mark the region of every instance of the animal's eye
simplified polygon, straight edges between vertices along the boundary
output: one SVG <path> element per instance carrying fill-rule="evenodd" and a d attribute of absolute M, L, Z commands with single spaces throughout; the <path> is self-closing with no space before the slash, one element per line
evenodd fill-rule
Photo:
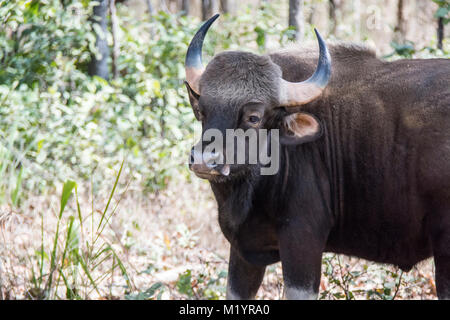
<path fill-rule="evenodd" d="M 256 115 L 252 115 L 248 117 L 248 121 L 249 123 L 254 125 L 259 123 L 261 121 L 260 117 L 259 117 Z"/>

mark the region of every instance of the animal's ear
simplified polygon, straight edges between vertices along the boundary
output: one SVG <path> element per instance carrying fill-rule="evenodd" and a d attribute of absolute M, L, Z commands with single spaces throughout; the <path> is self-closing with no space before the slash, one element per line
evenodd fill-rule
<path fill-rule="evenodd" d="M 186 80 L 185 82 L 184 82 L 188 92 L 190 103 L 193 109 L 195 116 L 198 119 L 196 120 L 200 120 L 200 116 L 199 105 L 198 107 L 200 95 L 197 94 L 190 86 Z"/>
<path fill-rule="evenodd" d="M 283 118 L 281 128 L 280 140 L 282 144 L 299 144 L 313 141 L 319 138 L 322 134 L 322 128 L 320 122 L 313 115 L 303 112 L 298 112 L 286 116 Z"/>

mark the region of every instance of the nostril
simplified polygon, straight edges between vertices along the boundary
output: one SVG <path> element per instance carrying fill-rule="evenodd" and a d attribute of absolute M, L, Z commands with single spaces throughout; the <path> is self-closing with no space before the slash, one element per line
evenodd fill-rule
<path fill-rule="evenodd" d="M 206 164 L 209 168 L 213 168 L 217 167 L 218 163 L 217 165 L 216 161 L 212 160 L 213 161 L 209 160 L 211 161 L 207 161 Z"/>
<path fill-rule="evenodd" d="M 194 148 L 192 148 L 190 154 L 190 162 L 188 163 L 193 164 L 194 164 L 195 160 L 195 157 Z"/>
<path fill-rule="evenodd" d="M 204 161 L 208 164 L 212 164 L 217 165 L 217 163 L 221 161 L 221 153 L 217 152 L 212 152 L 210 153 L 204 153 L 203 156 Z"/>
<path fill-rule="evenodd" d="M 217 167 L 219 163 L 221 158 L 221 154 L 218 152 L 208 152 L 203 154 L 203 158 L 204 162 L 209 168 L 213 168 Z"/>
<path fill-rule="evenodd" d="M 213 160 L 217 160 L 220 156 L 220 153 L 216 152 L 212 152 L 214 153 L 211 153 L 211 158 L 209 159 Z"/>

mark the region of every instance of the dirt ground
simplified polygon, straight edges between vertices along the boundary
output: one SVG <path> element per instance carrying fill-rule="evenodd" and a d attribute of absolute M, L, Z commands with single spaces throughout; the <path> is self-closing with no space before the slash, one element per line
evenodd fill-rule
<path fill-rule="evenodd" d="M 121 199 L 116 211 L 101 234 L 101 238 L 113 246 L 126 269 L 130 285 L 119 270 L 111 272 L 109 276 L 101 277 L 102 273 L 107 274 L 110 260 L 106 259 L 91 269 L 92 277 L 96 279 L 97 290 L 92 290 L 92 284 L 82 276 L 83 271 L 77 263 L 66 263 L 63 268 L 78 268 L 77 289 L 83 299 L 222 299 L 225 295 L 227 260 L 229 246 L 218 225 L 216 205 L 208 184 L 194 177 L 189 183 L 181 179 L 162 192 L 146 196 L 131 184 L 128 188 L 120 187 L 113 200 L 114 205 Z M 24 299 L 35 298 L 36 284 L 31 280 L 38 271 L 37 254 L 43 244 L 47 255 L 43 268 L 43 278 L 48 277 L 49 258 L 57 223 L 57 215 L 59 208 L 59 195 L 55 194 L 29 199 L 22 206 L 23 210 L 15 211 L 4 205 L 0 210 L 0 299 Z M 432 260 L 424 261 L 407 274 L 394 267 L 372 263 L 364 260 L 326 253 L 323 262 L 320 299 L 393 299 L 436 299 Z M 81 243 L 78 250 L 84 252 L 82 241 L 89 239 L 89 220 L 98 221 L 107 201 L 107 194 L 97 194 L 94 202 L 90 197 L 90 190 L 79 187 L 78 192 L 81 211 L 85 225 L 79 226 Z M 283 285 L 280 263 L 267 267 L 265 279 L 257 295 L 257 299 L 282 299 Z M 61 223 L 60 238 L 64 238 L 70 217 L 77 215 L 75 199 L 71 197 Z M 56 298 L 65 299 L 63 285 L 59 283 Z M 63 250 L 64 241 L 58 243 L 58 258 Z"/>

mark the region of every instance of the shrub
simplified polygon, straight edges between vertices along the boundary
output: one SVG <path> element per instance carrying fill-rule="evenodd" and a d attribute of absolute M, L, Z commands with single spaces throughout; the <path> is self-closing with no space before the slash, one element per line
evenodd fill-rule
<path fill-rule="evenodd" d="M 184 86 L 184 58 L 187 47 L 200 22 L 195 19 L 161 12 L 138 21 L 123 7 L 118 7 L 120 54 L 117 64 L 120 77 L 109 82 L 86 74 L 91 52 L 95 52 L 95 29 L 88 20 L 93 7 L 90 1 L 47 1 L 1 2 L 0 9 L 3 25 L 0 35 L 0 58 L 6 67 L 0 70 L 0 99 L 2 106 L 0 113 L 0 155 L 5 159 L 0 175 L 0 190 L 4 200 L 12 197 L 18 185 L 23 183 L 26 190 L 43 191 L 58 181 L 88 179 L 95 173 L 93 180 L 95 186 L 101 186 L 113 168 L 127 157 L 127 167 L 125 171 L 149 190 L 164 188 L 169 180 L 185 174 L 187 154 L 193 141 L 194 117 L 189 106 Z M 205 44 L 205 56 L 212 56 L 215 46 L 217 50 L 231 48 L 263 50 L 269 40 L 286 43 L 289 33 L 271 18 L 275 8 L 265 4 L 255 18 L 249 8 L 241 15 L 224 19 L 223 27 L 214 28 Z"/>

